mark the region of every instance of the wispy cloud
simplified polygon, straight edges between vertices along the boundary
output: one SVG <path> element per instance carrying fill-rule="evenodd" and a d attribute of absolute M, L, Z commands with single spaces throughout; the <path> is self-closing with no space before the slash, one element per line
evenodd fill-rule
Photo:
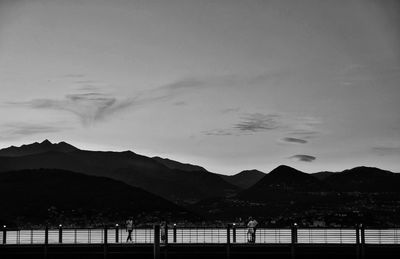
<path fill-rule="evenodd" d="M 171 91 L 182 90 L 186 90 L 190 88 L 198 88 L 204 85 L 204 81 L 199 79 L 193 78 L 186 78 L 184 79 L 178 80 L 174 82 L 160 86 L 155 89 L 155 91 Z"/>
<path fill-rule="evenodd" d="M 13 139 L 31 135 L 44 134 L 55 133 L 63 131 L 70 128 L 58 125 L 47 125 L 31 123 L 23 123 L 17 122 L 19 123 L 13 123 L 5 124 L 0 126 L 0 139 Z"/>
<path fill-rule="evenodd" d="M 308 142 L 307 140 L 296 138 L 290 137 L 286 137 L 282 139 L 283 141 L 291 143 L 295 143 L 304 144 Z"/>
<path fill-rule="evenodd" d="M 183 79 L 160 86 L 150 90 L 146 90 L 138 93 L 132 97 L 120 98 L 110 94 L 106 94 L 101 91 L 99 87 L 91 85 L 82 85 L 77 89 L 78 93 L 68 94 L 61 98 L 41 98 L 18 102 L 7 102 L 8 105 L 38 109 L 59 110 L 69 112 L 76 115 L 80 120 L 84 126 L 87 126 L 103 120 L 118 112 L 125 110 L 130 107 L 147 105 L 158 102 L 169 100 L 175 97 L 185 91 L 196 89 L 204 84 L 202 81 L 195 79 Z M 67 74 L 66 77 L 79 78 L 85 76 L 82 74 Z M 174 103 L 177 105 L 185 105 L 184 101 Z"/>
<path fill-rule="evenodd" d="M 241 136 L 242 135 L 250 135 L 262 132 L 266 132 L 279 130 L 289 136 L 282 139 L 282 141 L 293 143 L 299 143 L 304 144 L 308 142 L 306 139 L 312 138 L 321 133 L 316 126 L 322 123 L 320 119 L 309 116 L 298 116 L 282 113 L 248 113 L 241 117 L 238 122 L 234 124 L 231 128 L 214 129 L 202 132 L 206 135 L 222 136 L 229 135 Z M 235 108 L 232 112 L 237 110 Z M 230 110 L 225 112 L 231 112 Z"/>
<path fill-rule="evenodd" d="M 317 158 L 315 157 L 310 155 L 306 155 L 300 154 L 299 155 L 295 155 L 288 158 L 291 159 L 295 159 L 299 161 L 306 162 L 312 162 Z"/>
<path fill-rule="evenodd" d="M 71 94 L 64 96 L 64 99 L 35 99 L 24 102 L 14 102 L 9 104 L 39 109 L 49 109 L 66 111 L 74 114 L 78 116 L 84 125 L 89 125 L 93 123 L 104 119 L 114 113 L 125 109 L 134 104 L 135 99 L 124 99 L 120 100 L 115 97 L 106 94 L 95 92 L 91 92 L 87 93 Z"/>
<path fill-rule="evenodd" d="M 250 114 L 242 118 L 242 121 L 234 125 L 234 129 L 235 128 L 241 131 L 248 132 L 256 132 L 261 131 L 272 130 L 277 128 L 281 126 L 280 123 L 280 115 L 274 114 L 269 114 L 253 113 L 255 114 Z"/>
<path fill-rule="evenodd" d="M 162 85 L 152 89 L 140 92 L 137 96 L 137 101 L 141 104 L 151 103 L 161 101 L 166 101 L 184 93 L 202 88 L 205 83 L 199 79 L 191 78 L 186 78 Z"/>
<path fill-rule="evenodd" d="M 374 147 L 372 148 L 374 152 L 378 153 L 380 155 L 391 155 L 396 154 L 396 155 L 400 154 L 400 146 L 377 146 L 379 147 Z"/>
<path fill-rule="evenodd" d="M 203 132 L 205 135 L 214 136 L 232 136 L 234 133 L 231 131 L 226 130 L 222 129 L 217 129 L 213 130 L 205 131 Z"/>

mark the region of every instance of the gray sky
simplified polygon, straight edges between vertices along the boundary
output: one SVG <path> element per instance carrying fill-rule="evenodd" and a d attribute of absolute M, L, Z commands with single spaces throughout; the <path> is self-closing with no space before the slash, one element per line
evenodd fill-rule
<path fill-rule="evenodd" d="M 254 168 L 267 172 L 280 164 L 286 164 L 308 172 L 324 170 L 340 170 L 360 165 L 375 166 L 400 172 L 400 1 L 332 1 L 190 0 L 135 1 L 121 0 L 28 0 L 0 0 L 0 147 L 40 141 L 46 138 L 56 142 L 65 141 L 85 149 L 108 150 L 129 150 L 149 156 L 160 156 L 201 165 L 214 172 L 229 174 Z"/>

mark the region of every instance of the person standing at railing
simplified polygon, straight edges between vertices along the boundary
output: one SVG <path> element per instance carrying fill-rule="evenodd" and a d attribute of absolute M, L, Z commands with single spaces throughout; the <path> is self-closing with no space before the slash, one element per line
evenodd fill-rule
<path fill-rule="evenodd" d="M 133 220 L 134 219 L 130 218 L 126 221 L 126 231 L 128 232 L 128 236 L 127 237 L 126 242 L 130 241 L 133 242 L 132 239 L 133 224 Z"/>
<path fill-rule="evenodd" d="M 160 237 L 161 235 L 161 240 L 164 244 L 167 243 L 167 223 L 166 221 L 162 221 L 160 225 L 160 230 L 161 234 Z"/>
<path fill-rule="evenodd" d="M 256 235 L 256 227 L 258 224 L 258 222 L 254 219 L 251 217 L 249 217 L 249 221 L 247 225 L 248 229 L 247 236 L 249 244 L 250 243 L 255 243 Z"/>

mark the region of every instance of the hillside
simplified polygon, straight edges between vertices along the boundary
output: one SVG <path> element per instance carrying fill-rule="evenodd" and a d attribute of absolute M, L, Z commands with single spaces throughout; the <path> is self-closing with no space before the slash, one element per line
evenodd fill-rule
<path fill-rule="evenodd" d="M 97 176 L 102 176 L 122 181 L 132 186 L 138 187 L 168 199 L 177 203 L 192 203 L 205 198 L 230 195 L 236 191 L 237 187 L 226 182 L 217 175 L 206 171 L 185 171 L 178 169 L 171 169 L 154 159 L 144 156 L 136 154 L 130 151 L 120 152 L 110 152 L 88 151 L 73 148 L 63 149 L 59 148 L 61 143 L 57 144 L 52 144 L 45 140 L 44 142 L 25 145 L 19 148 L 12 147 L 0 150 L 1 154 L 14 154 L 11 156 L 0 156 L 0 172 L 16 170 L 45 168 L 52 169 L 62 169 Z M 19 156 L 15 156 L 18 152 Z"/>
<path fill-rule="evenodd" d="M 343 172 L 333 173 L 324 179 L 332 188 L 339 192 L 378 192 L 382 193 L 391 192 L 400 192 L 400 175 L 395 173 L 377 168 L 369 167 L 357 167 L 350 169 L 342 171 Z"/>
<path fill-rule="evenodd" d="M 267 174 L 253 186 L 239 194 L 239 197 L 243 199 L 254 200 L 267 200 L 276 199 L 283 195 L 288 196 L 295 196 L 301 193 L 328 191 L 328 187 L 323 182 L 308 174 L 287 166 L 281 165 L 273 170 L 268 174 Z"/>
<path fill-rule="evenodd" d="M 222 178 L 226 181 L 242 189 L 246 189 L 250 187 L 259 181 L 259 180 L 265 176 L 265 173 L 262 172 L 254 169 L 252 170 L 246 170 L 234 175 L 221 175 Z"/>
<path fill-rule="evenodd" d="M 42 225 L 46 222 L 57 224 L 71 224 L 83 226 L 101 224 L 109 222 L 123 222 L 127 217 L 132 216 L 137 220 L 150 220 L 154 218 L 192 218 L 193 214 L 162 198 L 138 188 L 133 187 L 118 181 L 102 177 L 90 176 L 63 170 L 45 169 L 6 172 L 0 173 L 0 197 L 6 197 L 7 202 L 3 202 L 0 212 L 0 220 L 14 222 L 19 225 L 25 225 L 37 223 Z"/>
<path fill-rule="evenodd" d="M 165 158 L 157 157 L 153 157 L 154 160 L 161 164 L 162 164 L 170 169 L 175 169 L 185 171 L 193 171 L 202 172 L 206 172 L 208 171 L 204 168 L 200 166 L 190 164 L 186 163 L 180 163 L 180 162 Z"/>

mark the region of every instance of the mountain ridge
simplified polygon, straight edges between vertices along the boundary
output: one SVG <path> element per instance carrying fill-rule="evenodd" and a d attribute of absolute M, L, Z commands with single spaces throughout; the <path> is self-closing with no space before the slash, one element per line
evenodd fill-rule
<path fill-rule="evenodd" d="M 102 176 L 122 181 L 130 185 L 144 189 L 157 195 L 165 197 L 177 203 L 195 202 L 198 200 L 212 196 L 219 196 L 230 195 L 238 188 L 228 183 L 217 175 L 207 171 L 183 171 L 179 169 L 171 169 L 158 161 L 146 156 L 140 155 L 130 151 L 115 152 L 109 151 L 97 151 L 81 150 L 76 148 L 60 149 L 58 144 L 53 144 L 49 141 L 44 141 L 41 143 L 34 143 L 30 145 L 21 146 L 20 155 L 16 155 L 0 156 L 0 171 L 47 168 L 68 170 L 75 172 L 84 173 L 89 175 Z M 14 148 L 7 149 L 0 150 L 4 153 L 11 154 L 19 153 Z"/>
<path fill-rule="evenodd" d="M 241 188 L 242 189 L 246 189 L 250 187 L 256 183 L 263 177 L 265 176 L 265 173 L 255 169 L 250 169 L 252 170 L 244 170 L 236 174 L 232 175 L 220 175 L 224 180 Z"/>
<path fill-rule="evenodd" d="M 47 139 L 45 139 L 45 140 L 39 143 L 40 142 L 33 142 L 35 143 L 21 145 L 20 147 L 12 146 L 11 146 L 7 148 L 0 149 L 0 156 L 9 156 L 7 157 L 23 156 L 37 154 L 50 151 L 58 151 L 66 153 L 68 152 L 72 152 L 78 150 L 78 148 L 63 141 L 62 141 L 58 143 L 52 143 Z"/>

